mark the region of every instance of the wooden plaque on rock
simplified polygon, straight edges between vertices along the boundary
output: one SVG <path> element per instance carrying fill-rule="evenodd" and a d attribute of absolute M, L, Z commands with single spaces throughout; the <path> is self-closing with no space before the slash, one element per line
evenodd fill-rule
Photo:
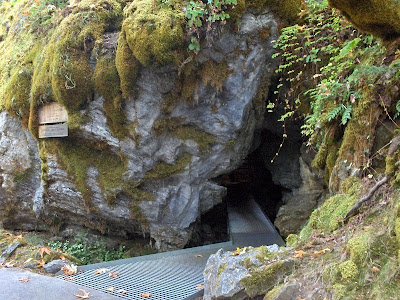
<path fill-rule="evenodd" d="M 62 137 L 64 137 L 68 136 L 68 125 L 66 124 L 57 124 L 55 125 L 45 125 L 39 126 L 39 138 Z"/>
<path fill-rule="evenodd" d="M 68 115 L 66 109 L 61 105 L 59 103 L 53 102 L 54 103 L 50 103 L 46 104 L 39 108 L 38 117 L 39 115 L 39 124 L 61 123 L 69 121 L 68 120 Z"/>

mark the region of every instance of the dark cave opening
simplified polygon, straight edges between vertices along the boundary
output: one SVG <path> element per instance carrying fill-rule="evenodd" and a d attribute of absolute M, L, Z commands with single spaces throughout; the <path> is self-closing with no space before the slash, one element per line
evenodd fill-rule
<path fill-rule="evenodd" d="M 273 224 L 279 209 L 283 205 L 282 198 L 283 187 L 276 185 L 273 181 L 271 172 L 267 169 L 261 146 L 246 157 L 241 166 L 229 173 L 220 176 L 214 179 L 217 184 L 227 187 L 227 193 L 222 203 L 217 205 L 200 217 L 196 225 L 191 240 L 186 247 L 192 247 L 227 241 L 229 240 L 228 229 L 228 223 L 227 204 L 239 204 L 248 200 L 252 197 L 259 205 L 265 214 Z"/>
<path fill-rule="evenodd" d="M 274 222 L 279 209 L 282 204 L 282 187 L 273 183 L 271 172 L 266 168 L 264 160 L 259 150 L 257 150 L 248 155 L 241 166 L 230 173 L 222 176 L 217 179 L 218 183 L 226 187 L 227 189 L 227 194 L 224 200 L 228 203 L 237 204 L 247 201 L 252 197 L 259 204 L 261 208 L 271 221 Z"/>

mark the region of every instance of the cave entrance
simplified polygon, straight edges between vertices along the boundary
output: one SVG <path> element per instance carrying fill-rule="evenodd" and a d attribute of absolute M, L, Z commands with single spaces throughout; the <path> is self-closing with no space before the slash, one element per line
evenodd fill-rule
<path fill-rule="evenodd" d="M 233 205 L 237 205 L 247 201 L 252 198 L 256 201 L 273 224 L 279 209 L 282 204 L 282 187 L 273 183 L 271 172 L 266 167 L 261 154 L 259 150 L 256 150 L 247 157 L 241 166 L 230 173 L 220 176 L 216 181 L 227 188 L 227 194 L 225 198 L 225 202 Z"/>
<path fill-rule="evenodd" d="M 228 206 L 240 206 L 247 203 L 253 198 L 272 223 L 275 221 L 278 211 L 282 204 L 282 192 L 284 192 L 284 188 L 273 183 L 271 172 L 267 168 L 265 162 L 265 157 L 262 153 L 264 147 L 260 147 L 247 156 L 240 167 L 227 174 L 218 177 L 214 179 L 215 183 L 227 187 L 227 193 L 222 203 L 217 205 L 201 216 L 198 220 L 192 237 L 186 247 L 192 247 L 222 242 L 229 240 L 228 227 Z"/>

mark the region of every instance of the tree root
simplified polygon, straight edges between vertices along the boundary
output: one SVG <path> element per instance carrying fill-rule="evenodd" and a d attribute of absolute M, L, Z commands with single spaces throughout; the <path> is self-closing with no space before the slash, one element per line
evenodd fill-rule
<path fill-rule="evenodd" d="M 346 221 L 351 217 L 356 214 L 363 203 L 371 199 L 374 194 L 379 188 L 390 180 L 393 174 L 388 174 L 375 184 L 370 191 L 357 202 L 349 211 L 344 217 L 344 221 Z M 390 147 L 388 151 L 388 156 L 393 156 L 399 147 L 400 143 L 400 136 L 396 136 L 396 137 L 392 139 Z"/>
<path fill-rule="evenodd" d="M 390 177 L 386 176 L 376 183 L 372 189 L 355 204 L 346 215 L 344 218 L 344 220 L 346 220 L 352 216 L 355 215 L 358 210 L 363 203 L 369 200 L 380 187 L 384 184 L 388 182 L 389 178 Z"/>

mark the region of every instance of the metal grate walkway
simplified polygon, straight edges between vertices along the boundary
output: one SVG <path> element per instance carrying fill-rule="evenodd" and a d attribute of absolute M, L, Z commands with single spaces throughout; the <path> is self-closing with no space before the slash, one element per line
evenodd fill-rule
<path fill-rule="evenodd" d="M 283 240 L 255 201 L 251 199 L 244 204 L 228 207 L 228 216 L 231 241 L 222 243 L 174 251 L 90 265 L 80 267 L 77 275 L 71 276 L 59 275 L 58 278 L 71 281 L 77 284 L 110 294 L 122 299 L 137 300 L 149 299 L 154 300 L 173 300 L 196 299 L 202 295 L 203 273 L 208 257 L 220 249 L 229 250 L 244 246 L 270 245 L 276 243 L 280 245 L 284 244 Z M 95 274 L 95 271 L 102 268 L 107 270 L 102 274 Z M 115 278 L 109 276 L 110 272 L 119 272 Z"/>

